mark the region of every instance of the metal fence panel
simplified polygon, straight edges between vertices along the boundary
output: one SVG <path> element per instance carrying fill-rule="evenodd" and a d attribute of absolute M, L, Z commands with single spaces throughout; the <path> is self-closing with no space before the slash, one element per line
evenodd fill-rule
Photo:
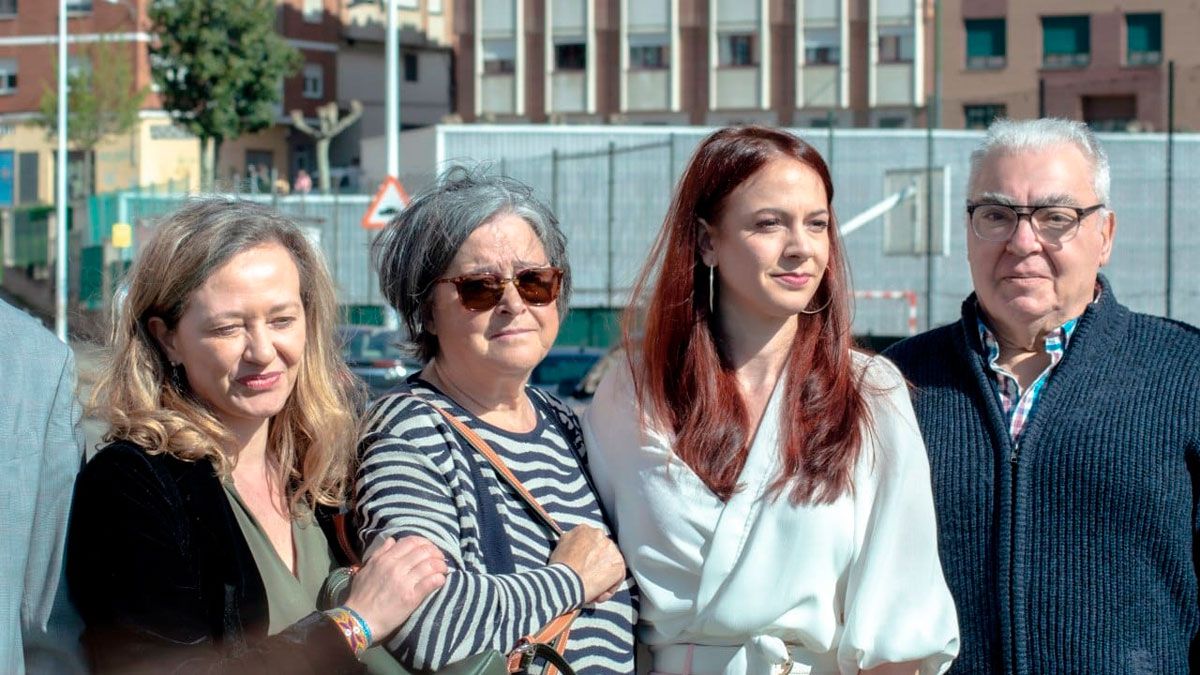
<path fill-rule="evenodd" d="M 693 127 L 592 127 L 467 125 L 440 127 L 440 164 L 485 162 L 532 185 L 540 197 L 554 207 L 566 231 L 578 290 L 573 303 L 579 307 L 621 306 L 660 229 L 674 185 L 696 146 L 712 129 Z M 890 171 L 947 167 L 950 173 L 949 212 L 933 226 L 938 236 L 947 231 L 949 246 L 944 255 L 888 255 L 880 218 L 844 238 L 855 290 L 916 293 L 921 328 L 955 321 L 972 284 L 966 257 L 965 206 L 970 153 L 982 138 L 982 132 L 861 129 L 794 129 L 830 161 L 835 188 L 834 209 L 843 222 L 885 199 L 885 175 Z M 1120 300 L 1138 311 L 1164 315 L 1170 292 L 1173 318 L 1200 324 L 1200 276 L 1189 263 L 1200 251 L 1200 233 L 1191 215 L 1200 205 L 1200 144 L 1200 134 L 1174 135 L 1174 172 L 1167 175 L 1165 134 L 1100 134 L 1112 167 L 1111 205 L 1119 216 L 1116 249 L 1106 270 Z M 855 331 L 861 334 L 895 334 L 908 326 L 905 302 L 862 297 L 856 304 Z M 1172 198 L 1173 230 L 1167 242 L 1167 191 Z M 1169 282 L 1166 271 L 1168 250 L 1174 263 Z"/>

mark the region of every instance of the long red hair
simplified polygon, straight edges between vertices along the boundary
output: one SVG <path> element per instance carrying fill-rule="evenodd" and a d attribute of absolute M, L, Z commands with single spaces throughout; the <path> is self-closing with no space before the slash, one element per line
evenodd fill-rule
<path fill-rule="evenodd" d="M 753 432 L 735 373 L 720 337 L 719 326 L 709 308 L 708 269 L 700 257 L 700 219 L 716 224 L 727 196 L 772 159 L 786 157 L 800 161 L 821 176 L 830 205 L 829 263 L 811 304 L 822 311 L 799 316 L 798 330 L 787 359 L 780 474 L 770 486 L 774 495 L 787 490 L 792 503 L 830 503 L 852 489 L 853 469 L 859 457 L 863 425 L 869 417 L 860 381 L 853 366 L 849 292 L 843 253 L 832 208 L 833 188 L 827 165 L 814 148 L 787 132 L 756 126 L 722 128 L 702 141 L 681 177 L 654 249 L 639 277 L 624 317 L 624 341 L 633 371 L 635 389 L 642 410 L 675 433 L 674 452 L 724 501 L 739 489 L 738 478 L 745 463 Z"/>

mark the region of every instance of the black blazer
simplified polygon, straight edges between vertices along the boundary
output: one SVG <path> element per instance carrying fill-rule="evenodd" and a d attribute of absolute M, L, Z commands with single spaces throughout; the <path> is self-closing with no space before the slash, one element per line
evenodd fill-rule
<path fill-rule="evenodd" d="M 275 636 L 267 637 L 268 607 L 262 579 L 210 461 L 186 462 L 165 454 L 151 455 L 132 443 L 116 442 L 101 450 L 78 476 L 68 537 L 67 572 L 71 595 L 86 624 L 83 639 L 96 673 L 360 673 L 364 670 L 335 624 L 316 611 Z"/>

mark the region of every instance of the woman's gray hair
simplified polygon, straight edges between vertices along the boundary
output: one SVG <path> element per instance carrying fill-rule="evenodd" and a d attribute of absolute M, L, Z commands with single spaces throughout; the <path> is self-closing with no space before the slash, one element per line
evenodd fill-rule
<path fill-rule="evenodd" d="M 410 349 L 426 363 L 439 353 L 437 337 L 427 329 L 432 317 L 432 293 L 437 280 L 443 276 L 464 242 L 476 229 L 501 215 L 512 214 L 525 220 L 539 239 L 551 265 L 564 271 L 557 306 L 560 317 L 565 316 L 571 293 L 571 276 L 566 247 L 566 239 L 551 211 L 534 197 L 532 188 L 512 178 L 487 174 L 484 169 L 456 166 L 445 171 L 434 185 L 413 197 L 408 205 L 380 233 L 372 245 L 372 259 L 383 295 L 402 318 L 410 337 Z"/>
<path fill-rule="evenodd" d="M 992 155 L 1023 150 L 1040 150 L 1063 144 L 1073 144 L 1091 164 L 1094 190 L 1100 202 L 1108 205 L 1111 178 L 1108 157 L 1092 131 L 1085 123 L 1059 118 L 1040 118 L 1024 120 L 998 119 L 989 126 L 985 139 L 972 153 L 970 159 L 970 177 L 968 185 L 973 187 L 980 168 L 984 160 Z"/>

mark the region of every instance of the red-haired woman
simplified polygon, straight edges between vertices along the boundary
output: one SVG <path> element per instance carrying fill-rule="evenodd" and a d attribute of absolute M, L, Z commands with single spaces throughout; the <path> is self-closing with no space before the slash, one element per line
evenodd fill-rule
<path fill-rule="evenodd" d="M 928 464 L 904 381 L 889 361 L 857 352 L 851 344 L 848 283 L 832 207 L 833 191 L 827 165 L 811 146 L 785 132 L 759 126 L 718 130 L 702 142 L 680 180 L 653 254 L 637 284 L 625 326 L 628 367 L 615 368 L 601 385 L 586 415 L 590 468 L 642 594 L 639 636 L 653 654 L 652 671 L 665 674 L 870 673 L 937 673 L 946 670 L 959 649 L 956 614 L 939 564 Z"/>

